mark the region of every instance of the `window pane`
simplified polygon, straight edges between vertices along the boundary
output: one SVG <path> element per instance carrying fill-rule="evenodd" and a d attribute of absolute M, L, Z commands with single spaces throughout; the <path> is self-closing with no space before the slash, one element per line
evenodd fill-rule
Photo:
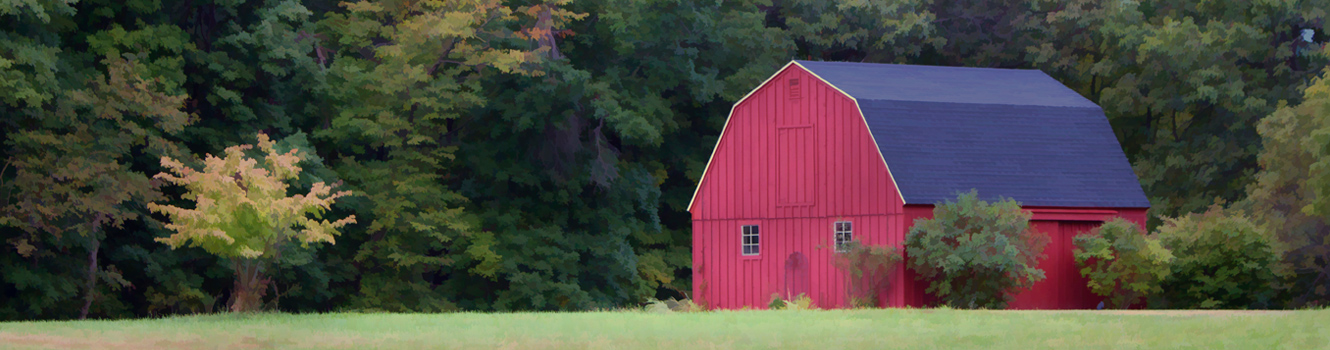
<path fill-rule="evenodd" d="M 760 252 L 758 246 L 759 240 L 758 236 L 759 230 L 759 225 L 742 225 L 741 245 L 743 255 L 756 255 Z"/>

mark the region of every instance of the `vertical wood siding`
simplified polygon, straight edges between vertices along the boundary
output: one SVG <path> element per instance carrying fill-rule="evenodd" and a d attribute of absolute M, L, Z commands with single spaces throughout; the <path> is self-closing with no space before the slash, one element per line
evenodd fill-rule
<path fill-rule="evenodd" d="M 845 274 L 834 266 L 833 225 L 836 221 L 849 221 L 853 223 L 853 233 L 856 238 L 868 244 L 879 245 L 891 244 L 888 232 L 892 222 L 886 215 L 869 215 L 820 218 L 761 219 L 761 254 L 755 257 L 740 255 L 740 226 L 751 224 L 752 220 L 711 220 L 695 222 L 695 238 L 700 255 L 694 255 L 694 297 L 714 308 L 736 309 L 746 307 L 765 308 L 773 296 L 789 297 L 791 293 L 806 292 L 820 308 L 838 308 L 848 306 Z M 802 290 L 791 291 L 786 287 L 795 282 L 786 279 L 800 275 L 798 271 L 787 270 L 788 263 L 794 255 L 802 255 L 806 270 Z M 883 301 L 884 306 L 901 306 L 901 302 Z M 889 293 L 889 298 L 900 299 L 901 293 Z"/>
<path fill-rule="evenodd" d="M 900 213 L 900 198 L 854 101 L 797 66 L 791 65 L 734 108 L 693 204 L 692 215 L 694 220 L 761 218 L 812 218 L 842 215 L 891 215 Z M 789 79 L 799 79 L 800 98 L 788 98 Z"/>
<path fill-rule="evenodd" d="M 820 308 L 846 307 L 845 274 L 833 266 L 833 222 L 852 221 L 854 238 L 872 245 L 898 244 L 903 236 L 892 230 L 900 223 L 901 200 L 854 101 L 797 66 L 792 64 L 734 108 L 693 204 L 694 248 L 694 296 L 712 306 L 721 308 L 766 307 L 773 296 L 789 293 L 787 277 L 798 274 L 786 270 L 787 262 L 795 252 L 806 258 L 807 293 Z M 741 255 L 741 225 L 760 224 L 760 254 L 756 258 Z M 790 79 L 798 79 L 796 99 L 792 96 Z"/>

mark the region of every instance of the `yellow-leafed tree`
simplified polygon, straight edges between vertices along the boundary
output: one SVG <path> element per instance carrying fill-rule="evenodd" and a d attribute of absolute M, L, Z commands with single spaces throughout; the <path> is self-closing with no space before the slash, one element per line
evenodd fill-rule
<path fill-rule="evenodd" d="M 165 226 L 174 232 L 171 236 L 156 239 L 175 248 L 188 245 L 231 260 L 236 276 L 229 307 L 234 312 L 252 311 L 260 307 L 269 281 L 262 271 L 279 256 L 281 247 L 294 239 L 303 244 L 326 242 L 333 244 L 339 228 L 355 221 L 354 215 L 336 221 L 322 220 L 322 214 L 328 210 L 337 198 L 348 195 L 349 191 L 334 192 L 332 187 L 321 182 L 314 184 L 307 194 L 288 195 L 288 182 L 298 177 L 301 171 L 299 163 L 305 156 L 295 149 L 280 154 L 266 135 L 259 133 L 257 148 L 263 155 L 261 160 L 248 157 L 245 153 L 254 148 L 253 144 L 228 147 L 221 159 L 210 154 L 205 157 L 203 170 L 199 171 L 168 157 L 162 157 L 161 165 L 169 170 L 154 177 L 186 188 L 185 200 L 194 202 L 193 209 L 155 203 L 148 203 L 149 210 L 168 216 L 171 222 Z"/>

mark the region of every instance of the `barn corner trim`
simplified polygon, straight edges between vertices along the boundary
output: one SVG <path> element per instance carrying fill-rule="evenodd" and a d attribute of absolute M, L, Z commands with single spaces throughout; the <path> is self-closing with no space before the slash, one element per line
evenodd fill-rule
<path fill-rule="evenodd" d="M 834 84 L 819 76 L 811 70 L 796 61 L 792 60 L 782 67 L 740 99 L 733 104 L 720 134 L 701 176 L 698 181 L 686 211 L 691 213 L 701 187 L 705 182 L 707 173 L 710 169 L 716 152 L 722 143 L 735 109 L 750 97 L 792 66 L 796 66 L 842 94 L 853 102 L 863 124 L 864 129 L 868 134 L 887 172 L 892 184 L 901 200 L 902 205 L 908 204 L 905 200 L 893 173 L 886 161 L 877 142 L 868 125 L 861 107 L 857 99 Z"/>

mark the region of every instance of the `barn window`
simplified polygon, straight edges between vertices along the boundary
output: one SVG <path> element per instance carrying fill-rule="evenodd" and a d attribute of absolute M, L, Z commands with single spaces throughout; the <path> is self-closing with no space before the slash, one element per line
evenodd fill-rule
<path fill-rule="evenodd" d="M 801 97 L 801 91 L 798 78 L 789 79 L 789 91 L 788 89 L 790 99 L 797 99 Z"/>
<path fill-rule="evenodd" d="M 853 240 L 852 233 L 852 223 L 848 221 L 839 221 L 834 223 L 834 240 L 836 252 L 844 253 L 848 251 L 848 243 Z"/>
<path fill-rule="evenodd" d="M 757 255 L 760 253 L 759 238 L 759 226 L 755 225 L 744 225 L 742 228 L 742 255 Z"/>

